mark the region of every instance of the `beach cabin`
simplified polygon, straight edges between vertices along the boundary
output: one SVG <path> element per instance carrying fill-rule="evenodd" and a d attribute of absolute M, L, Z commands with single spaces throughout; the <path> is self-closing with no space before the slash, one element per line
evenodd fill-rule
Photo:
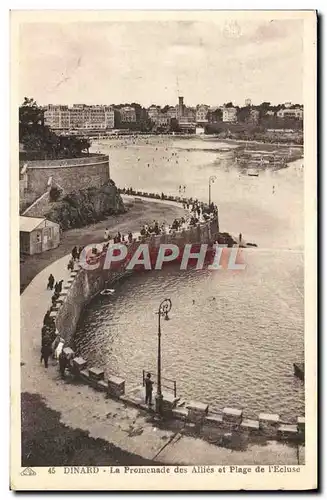
<path fill-rule="evenodd" d="M 58 224 L 44 218 L 20 216 L 20 252 L 24 254 L 32 255 L 37 253 L 41 253 L 47 250 L 58 247 L 60 240 L 60 228 Z"/>

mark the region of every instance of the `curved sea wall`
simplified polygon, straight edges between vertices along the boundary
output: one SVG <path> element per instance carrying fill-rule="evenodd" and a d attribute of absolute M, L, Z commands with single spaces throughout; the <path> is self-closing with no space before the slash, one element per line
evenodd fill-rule
<path fill-rule="evenodd" d="M 162 405 L 162 410 L 167 418 L 172 418 L 183 427 L 190 425 L 200 432 L 202 438 L 211 440 L 216 436 L 217 440 L 221 440 L 221 436 L 225 431 L 240 432 L 250 435 L 259 435 L 266 439 L 273 439 L 292 440 L 298 442 L 305 442 L 305 419 L 302 415 L 295 418 L 296 423 L 289 423 L 281 421 L 278 414 L 260 413 L 256 419 L 248 419 L 244 417 L 242 409 L 226 407 L 217 413 L 211 413 L 208 404 L 194 401 L 188 403 L 168 394 L 164 394 Z M 105 287 L 112 287 L 116 281 L 133 272 L 125 269 L 113 270 L 105 270 L 101 268 L 91 271 L 86 271 L 78 264 L 78 269 L 73 271 L 60 295 L 55 308 L 50 314 L 55 320 L 60 336 L 65 339 L 66 344 L 70 343 L 72 339 L 81 314 L 86 305 Z M 104 381 L 104 370 L 99 367 L 92 367 L 87 365 L 87 361 L 70 351 L 73 355 L 72 365 L 74 374 L 81 380 L 97 390 L 103 391 L 111 397 L 117 398 L 125 403 L 153 411 L 144 405 L 143 395 L 136 397 L 134 393 L 125 394 L 125 380 L 117 376 L 110 376 Z M 171 234 L 154 236 L 147 238 L 139 238 L 130 245 L 130 250 L 134 251 L 142 243 L 147 243 L 155 248 L 161 243 L 168 243 L 180 245 L 187 243 L 212 243 L 218 236 L 218 218 L 209 222 L 201 224 L 183 231 L 177 231 Z"/>
<path fill-rule="evenodd" d="M 91 271 L 83 269 L 78 264 L 78 270 L 71 273 L 71 277 L 63 288 L 62 292 L 57 302 L 56 311 L 51 313 L 55 318 L 57 328 L 61 336 L 68 342 L 70 342 L 74 333 L 81 313 L 83 309 L 95 295 L 105 287 L 110 287 L 115 281 L 132 272 L 123 268 L 118 270 L 110 269 L 104 270 L 101 266 L 97 269 Z M 179 231 L 175 231 L 170 234 L 154 235 L 147 237 L 141 237 L 128 246 L 129 252 L 134 252 L 139 245 L 147 243 L 149 247 L 155 249 L 159 248 L 160 244 L 174 244 L 181 247 L 188 243 L 209 243 L 217 240 L 219 231 L 217 218 L 207 222 Z"/>

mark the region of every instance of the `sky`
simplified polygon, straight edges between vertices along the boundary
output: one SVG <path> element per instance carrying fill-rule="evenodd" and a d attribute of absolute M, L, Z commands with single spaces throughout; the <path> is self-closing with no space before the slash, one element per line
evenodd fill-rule
<path fill-rule="evenodd" d="M 19 48 L 19 94 L 22 102 L 25 96 L 32 97 L 40 104 L 113 104 L 137 102 L 146 107 L 152 104 L 165 105 L 175 105 L 179 94 L 183 96 L 185 104 L 190 106 L 202 103 L 214 106 L 231 101 L 241 106 L 248 97 L 255 104 L 266 101 L 276 104 L 286 102 L 303 103 L 303 25 L 301 20 L 293 19 L 232 21 L 227 19 L 216 21 L 148 21 L 56 23 L 24 23 L 20 25 Z"/>

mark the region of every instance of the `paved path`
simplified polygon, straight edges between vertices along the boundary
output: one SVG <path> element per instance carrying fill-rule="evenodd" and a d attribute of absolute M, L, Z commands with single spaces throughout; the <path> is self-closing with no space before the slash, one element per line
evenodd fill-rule
<path fill-rule="evenodd" d="M 46 290 L 47 278 L 51 272 L 57 280 L 64 279 L 64 283 L 69 276 L 67 265 L 70 256 L 68 255 L 55 262 L 38 274 L 21 295 L 21 392 L 36 393 L 43 397 L 47 406 L 61 413 L 61 422 L 68 426 L 88 431 L 91 437 L 104 439 L 126 451 L 151 459 L 169 463 L 204 464 L 298 464 L 297 448 L 276 442 L 269 442 L 265 445 L 249 444 L 244 451 L 236 451 L 211 444 L 199 438 L 183 435 L 179 429 L 161 429 L 146 412 L 126 406 L 124 403 L 106 399 L 104 395 L 83 384 L 72 384 L 60 378 L 57 363 L 51 360 L 47 370 L 40 362 L 40 340 L 44 314 L 50 305 L 52 292 Z"/>

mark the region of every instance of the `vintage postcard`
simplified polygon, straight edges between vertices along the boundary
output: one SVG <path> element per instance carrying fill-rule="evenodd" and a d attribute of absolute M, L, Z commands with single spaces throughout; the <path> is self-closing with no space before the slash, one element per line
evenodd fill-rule
<path fill-rule="evenodd" d="M 316 133 L 316 11 L 54 11 L 11 11 L 11 305 L 11 489 L 16 490 L 305 490 L 317 488 L 316 177 L 317 156 Z"/>

